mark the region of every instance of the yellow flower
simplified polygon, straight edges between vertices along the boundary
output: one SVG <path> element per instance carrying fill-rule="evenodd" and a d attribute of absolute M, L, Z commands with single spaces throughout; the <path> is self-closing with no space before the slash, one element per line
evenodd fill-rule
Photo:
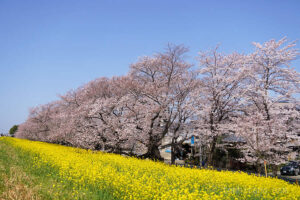
<path fill-rule="evenodd" d="M 164 163 L 155 162 L 148 160 L 142 160 L 135 158 L 129 158 L 118 155 L 75 148 L 40 142 L 36 142 L 13 138 L 1 138 L 0 140 L 7 140 L 12 145 L 32 154 L 34 162 L 34 166 L 40 167 L 46 164 L 58 168 L 61 178 L 72 182 L 74 186 L 74 190 L 73 195 L 76 200 L 79 190 L 92 186 L 101 190 L 111 191 L 111 194 L 118 199 L 189 199 L 189 200 L 196 199 L 300 199 L 300 187 L 275 178 L 269 178 L 259 177 L 241 172 L 231 172 L 227 171 L 219 172 L 212 169 L 192 169 L 165 165 Z"/>

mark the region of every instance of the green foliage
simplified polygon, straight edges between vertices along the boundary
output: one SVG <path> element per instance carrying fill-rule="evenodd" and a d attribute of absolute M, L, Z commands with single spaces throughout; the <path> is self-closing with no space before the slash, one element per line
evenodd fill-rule
<path fill-rule="evenodd" d="M 14 135 L 18 129 L 18 125 L 14 125 L 9 131 L 9 133 L 13 138 L 14 136 Z"/>

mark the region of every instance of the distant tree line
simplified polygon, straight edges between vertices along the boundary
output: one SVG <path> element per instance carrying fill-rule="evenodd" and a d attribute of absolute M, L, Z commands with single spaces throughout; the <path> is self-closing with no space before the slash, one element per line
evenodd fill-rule
<path fill-rule="evenodd" d="M 299 112 L 296 108 L 299 103 L 294 94 L 299 93 L 300 79 L 299 73 L 290 67 L 291 62 L 299 55 L 294 42 L 290 43 L 284 38 L 278 41 L 271 40 L 262 44 L 254 43 L 255 48 L 254 52 L 248 54 L 232 53 L 227 55 L 219 52 L 218 47 L 207 52 L 200 52 L 197 60 L 199 66 L 193 66 L 186 60 L 185 55 L 188 49 L 181 45 L 168 45 L 164 52 L 142 57 L 135 63 L 130 66 L 130 70 L 127 75 L 109 78 L 103 77 L 90 82 L 61 96 L 59 100 L 31 109 L 27 120 L 19 126 L 15 136 L 32 140 L 43 141 L 85 148 L 125 154 L 158 160 L 162 159 L 159 149 L 166 134 L 171 138 L 171 148 L 180 148 L 191 132 L 201 138 L 207 147 L 206 153 L 209 165 L 213 163 L 217 140 L 225 133 L 233 133 L 247 141 L 238 147 L 244 155 L 242 161 L 259 164 L 266 160 L 270 163 L 279 164 L 287 160 L 287 153 L 290 152 L 289 143 L 299 141 L 298 133 L 299 127 Z M 174 163 L 174 154 L 172 159 Z"/>

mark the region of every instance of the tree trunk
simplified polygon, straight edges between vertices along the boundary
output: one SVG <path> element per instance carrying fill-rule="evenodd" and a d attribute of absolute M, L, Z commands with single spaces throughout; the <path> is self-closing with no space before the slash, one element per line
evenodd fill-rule
<path fill-rule="evenodd" d="M 171 164 L 175 164 L 175 154 L 173 146 L 171 149 L 172 149 L 171 152 Z"/>
<path fill-rule="evenodd" d="M 213 161 L 214 153 L 216 148 L 217 136 L 214 136 L 212 141 L 210 150 L 209 151 L 208 160 L 208 164 L 209 166 L 213 166 Z"/>
<path fill-rule="evenodd" d="M 137 157 L 148 158 L 152 160 L 158 161 L 162 161 L 165 160 L 161 157 L 159 149 L 157 145 L 151 144 L 153 145 L 149 145 L 147 151 L 148 152 L 142 155 Z"/>
<path fill-rule="evenodd" d="M 150 157 L 149 158 L 153 160 L 156 160 L 163 161 L 163 159 L 160 154 L 160 152 L 158 146 L 152 146 L 150 153 Z"/>
<path fill-rule="evenodd" d="M 258 160 L 256 163 L 256 171 L 259 176 L 261 175 L 261 166 Z"/>
<path fill-rule="evenodd" d="M 171 164 L 175 164 L 175 142 L 173 137 L 171 145 Z"/>
<path fill-rule="evenodd" d="M 277 177 L 278 166 L 277 165 L 273 165 L 272 168 L 272 172 L 274 177 Z"/>

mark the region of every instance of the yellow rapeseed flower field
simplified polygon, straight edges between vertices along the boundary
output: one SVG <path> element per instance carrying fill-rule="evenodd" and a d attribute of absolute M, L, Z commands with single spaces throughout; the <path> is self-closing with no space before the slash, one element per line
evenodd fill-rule
<path fill-rule="evenodd" d="M 227 171 L 219 172 L 214 170 L 198 169 L 191 169 L 167 165 L 162 163 L 126 157 L 118 155 L 75 148 L 45 143 L 12 138 L 6 138 L 13 146 L 21 149 L 25 152 L 29 152 L 34 158 L 34 167 L 39 167 L 46 164 L 58 169 L 62 180 L 71 181 L 74 185 L 73 195 L 75 199 L 79 189 L 84 189 L 85 187 L 92 186 L 104 191 L 111 191 L 112 195 L 117 199 L 179 199 L 177 200 L 205 199 L 300 199 L 300 187 L 274 178 L 269 178 L 259 177 L 241 172 L 231 172 Z M 54 184 L 53 187 L 58 187 Z"/>

